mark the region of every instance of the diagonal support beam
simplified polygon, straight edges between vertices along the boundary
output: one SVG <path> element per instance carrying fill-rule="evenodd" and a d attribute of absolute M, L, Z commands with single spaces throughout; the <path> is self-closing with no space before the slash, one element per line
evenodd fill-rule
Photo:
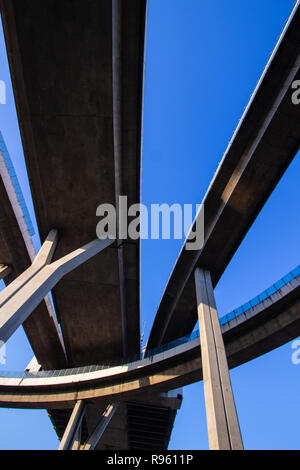
<path fill-rule="evenodd" d="M 78 425 L 78 427 L 74 437 L 73 443 L 71 449 L 72 450 L 80 450 L 82 435 L 82 419 L 79 427 Z"/>
<path fill-rule="evenodd" d="M 116 404 L 112 404 L 108 405 L 104 412 L 102 414 L 100 418 L 99 422 L 94 430 L 85 443 L 82 450 L 94 450 L 101 438 L 103 434 L 115 413 L 117 409 L 119 404 L 115 403 Z"/>
<path fill-rule="evenodd" d="M 3 290 L 0 294 L 0 308 L 12 297 L 46 265 L 50 263 L 52 259 L 57 243 L 58 239 L 58 235 L 56 230 L 51 230 L 49 234 L 38 253 L 31 266 L 27 269 Z"/>
<path fill-rule="evenodd" d="M 3 279 L 12 272 L 12 269 L 8 266 L 1 264 L 0 265 L 0 280 Z"/>
<path fill-rule="evenodd" d="M 25 370 L 26 371 L 32 372 L 36 372 L 40 370 L 41 370 L 41 366 L 38 362 L 35 356 L 34 355 L 31 361 L 30 361 Z"/>
<path fill-rule="evenodd" d="M 0 339 L 5 343 L 16 330 L 26 319 L 54 286 L 58 283 L 61 278 L 92 257 L 116 241 L 109 239 L 103 240 L 97 239 L 58 260 L 45 266 L 41 269 L 12 296 L 0 309 Z"/>
<path fill-rule="evenodd" d="M 81 426 L 82 420 L 85 414 L 86 409 L 86 405 L 82 400 L 78 400 L 74 407 L 70 418 L 59 446 L 58 450 L 70 450 L 73 448 L 75 449 L 74 445 L 79 436 L 81 432 Z"/>
<path fill-rule="evenodd" d="M 197 299 L 202 363 L 204 388 L 206 408 L 208 434 L 210 450 L 242 450 L 243 446 L 237 414 L 233 395 L 225 349 L 218 316 L 216 306 L 211 278 L 209 272 L 197 268 L 194 273 Z"/>
<path fill-rule="evenodd" d="M 34 350 L 39 356 L 40 360 L 46 364 L 46 367 L 51 367 L 53 363 L 51 358 L 56 357 L 61 367 L 66 366 L 66 353 L 64 343 L 61 332 L 58 326 L 57 319 L 48 294 L 44 299 L 44 303 L 39 306 L 39 311 L 34 314 L 23 326 L 29 340 Z M 32 265 L 27 269 L 4 289 L 0 294 L 0 308 L 20 290 L 38 272 L 47 264 L 51 262 L 58 240 L 58 235 L 56 230 L 51 230 L 37 255 L 33 256 L 33 250 L 30 251 L 30 257 L 32 260 Z M 43 342 L 42 351 L 36 345 Z M 42 337 L 47 338 L 48 335 L 48 340 L 43 341 Z"/>

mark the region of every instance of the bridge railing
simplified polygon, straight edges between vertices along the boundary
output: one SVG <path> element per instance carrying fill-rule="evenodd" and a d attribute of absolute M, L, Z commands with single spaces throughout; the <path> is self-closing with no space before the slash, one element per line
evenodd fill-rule
<path fill-rule="evenodd" d="M 231 320 L 246 312 L 260 303 L 265 300 L 276 292 L 280 291 L 280 289 L 299 276 L 300 276 L 300 264 L 298 266 L 267 289 L 244 304 L 231 312 L 220 318 L 220 324 L 222 325 L 229 322 Z"/>
<path fill-rule="evenodd" d="M 156 355 L 169 350 L 193 340 L 199 337 L 199 330 L 194 330 L 192 333 L 145 352 L 119 360 L 112 361 L 102 364 L 92 365 L 73 368 L 45 371 L 38 371 L 34 372 L 24 371 L 0 371 L 0 378 L 45 378 L 83 374 L 99 371 L 114 367 L 126 365 L 139 361 L 150 358 Z M 269 297 L 300 275 L 300 265 L 260 294 L 228 314 L 220 318 L 220 324 L 222 325 L 235 318 L 255 306 Z"/>
<path fill-rule="evenodd" d="M 21 208 L 23 213 L 24 219 L 25 219 L 30 236 L 33 236 L 35 233 L 32 221 L 21 189 L 18 178 L 15 171 L 11 158 L 9 154 L 4 140 L 0 130 L 0 150 L 4 160 L 6 167 L 11 179 L 13 185 Z"/>
<path fill-rule="evenodd" d="M 106 363 L 65 369 L 32 372 L 28 371 L 0 371 L 0 378 L 45 378 L 83 374 L 99 371 L 114 367 L 126 365 L 152 357 L 160 353 L 171 349 L 199 337 L 199 330 L 195 330 L 190 334 L 154 349 L 148 351 L 144 354 L 142 353 L 131 356 L 120 360 L 110 361 Z"/>

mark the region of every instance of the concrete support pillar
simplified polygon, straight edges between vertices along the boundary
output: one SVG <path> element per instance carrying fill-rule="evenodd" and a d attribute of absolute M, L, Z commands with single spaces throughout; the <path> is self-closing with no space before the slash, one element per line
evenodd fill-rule
<path fill-rule="evenodd" d="M 80 248 L 58 260 L 50 264 L 45 265 L 27 279 L 22 279 L 21 287 L 17 289 L 13 295 L 8 299 L 0 309 L 0 339 L 5 343 L 16 330 L 21 325 L 48 293 L 58 282 L 62 277 L 113 243 L 115 240 L 107 239 L 103 240 L 97 239 L 92 242 Z"/>
<path fill-rule="evenodd" d="M 78 439 L 81 427 L 82 420 L 84 416 L 86 408 L 85 404 L 82 400 L 78 400 L 74 407 L 70 418 L 59 446 L 59 450 L 69 450 L 76 447 L 76 443 L 75 443 Z"/>
<path fill-rule="evenodd" d="M 196 294 L 197 298 L 201 353 L 207 421 L 209 444 L 210 450 L 242 450 L 243 446 L 237 414 L 232 389 L 224 344 L 217 312 L 211 278 L 209 272 L 197 268 L 194 273 L 195 277 Z"/>
<path fill-rule="evenodd" d="M 118 403 L 114 403 L 116 404 L 112 404 L 108 405 L 104 412 L 103 412 L 101 416 L 98 424 L 83 446 L 83 450 L 94 450 L 96 446 L 101 438 L 108 425 L 116 411 L 118 407 Z"/>
<path fill-rule="evenodd" d="M 0 265 L 0 280 L 5 278 L 7 275 L 11 273 L 11 268 L 8 266 L 1 264 Z"/>

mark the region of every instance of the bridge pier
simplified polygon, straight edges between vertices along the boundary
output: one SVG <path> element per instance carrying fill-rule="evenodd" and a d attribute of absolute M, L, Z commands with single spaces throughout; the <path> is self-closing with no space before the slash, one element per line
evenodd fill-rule
<path fill-rule="evenodd" d="M 218 316 L 210 274 L 208 271 L 197 268 L 194 273 L 198 311 L 203 376 L 206 410 L 209 445 L 211 450 L 242 450 L 243 446 L 237 414 L 233 395 L 225 349 Z"/>

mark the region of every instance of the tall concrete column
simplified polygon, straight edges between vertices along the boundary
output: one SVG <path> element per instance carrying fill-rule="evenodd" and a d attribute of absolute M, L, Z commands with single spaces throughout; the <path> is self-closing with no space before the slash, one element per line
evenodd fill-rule
<path fill-rule="evenodd" d="M 197 268 L 194 273 L 195 279 L 200 337 L 203 376 L 206 410 L 209 444 L 210 450 L 243 450 L 243 445 L 241 435 L 232 389 L 224 344 L 219 321 L 210 274 L 209 272 Z"/>

